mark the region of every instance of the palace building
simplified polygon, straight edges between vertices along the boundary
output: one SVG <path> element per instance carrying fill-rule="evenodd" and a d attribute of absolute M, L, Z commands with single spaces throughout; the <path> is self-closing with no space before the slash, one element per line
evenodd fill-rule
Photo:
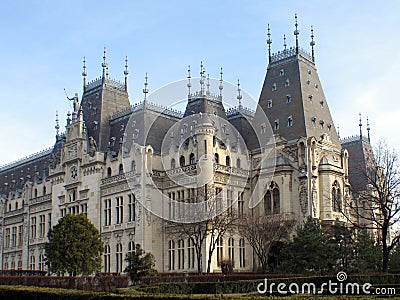
<path fill-rule="evenodd" d="M 191 206 L 214 197 L 228 209 L 234 209 L 239 217 L 254 215 L 281 215 L 300 224 L 309 216 L 320 219 L 325 226 L 346 221 L 343 212 L 355 196 L 354 191 L 366 190 L 366 184 L 358 175 L 371 153 L 368 124 L 368 138 L 361 135 L 341 140 L 335 127 L 315 64 L 313 33 L 311 37 L 311 55 L 299 47 L 296 21 L 294 46 L 276 53 L 272 53 L 269 29 L 268 33 L 269 63 L 259 99 L 258 108 L 254 111 L 241 105 L 240 85 L 238 91 L 239 106 L 229 109 L 223 106 L 223 83 L 221 70 L 220 95 L 214 95 L 209 92 L 201 65 L 200 91 L 189 92 L 185 112 L 180 112 L 147 100 L 147 75 L 143 101 L 132 105 L 128 93 L 128 67 L 126 59 L 125 83 L 109 78 L 105 51 L 101 76 L 88 83 L 85 63 L 83 69 L 83 94 L 80 102 L 77 93 L 73 99 L 74 109 L 67 119 L 66 131 L 61 134 L 58 118 L 56 128 L 57 133 L 54 147 L 0 167 L 0 224 L 1 247 L 0 264 L 3 269 L 46 270 L 44 246 L 48 230 L 67 214 L 85 214 L 99 230 L 105 246 L 102 272 L 123 273 L 125 266 L 124 257 L 137 243 L 155 255 L 157 270 L 161 272 L 197 272 L 196 254 L 192 240 L 175 236 L 173 220 L 183 220 Z M 257 271 L 258 264 L 246 239 L 235 229 L 221 237 L 212 258 L 211 271 L 220 272 L 219 261 L 223 258 L 232 259 L 236 271 Z M 205 271 L 208 258 L 206 243 L 201 261 Z M 256 117 L 259 113 L 266 116 L 270 124 L 265 124 Z M 261 80 L 263 74 L 253 80 Z"/>

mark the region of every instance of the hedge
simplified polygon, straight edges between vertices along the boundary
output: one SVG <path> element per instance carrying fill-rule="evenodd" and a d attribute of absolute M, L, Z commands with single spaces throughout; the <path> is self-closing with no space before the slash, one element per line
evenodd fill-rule
<path fill-rule="evenodd" d="M 188 295 L 184 296 L 180 295 L 146 295 L 138 294 L 134 295 L 124 294 L 109 294 L 101 292 L 92 292 L 72 290 L 33 287 L 11 286 L 0 286 L 0 299 L 7 300 L 75 300 L 81 299 L 90 300 L 124 300 L 143 299 L 145 300 L 178 299 L 256 299 L 295 300 L 309 298 L 311 297 L 304 296 L 276 297 L 273 296 L 267 297 L 248 295 L 240 296 L 242 295 L 210 296 L 205 295 L 199 296 Z M 349 299 L 349 296 L 340 296 L 336 297 L 328 296 L 322 296 L 318 299 L 335 300 L 340 300 Z M 357 297 L 358 300 L 372 299 L 368 297 Z M 312 299 L 317 298 L 313 296 Z"/>
<path fill-rule="evenodd" d="M 242 281 L 216 282 L 198 282 L 176 283 L 171 283 L 157 284 L 146 286 L 141 286 L 136 290 L 148 293 L 157 293 L 182 294 L 227 294 L 250 293 L 256 293 L 258 284 L 265 281 L 263 280 L 246 280 Z M 375 287 L 393 287 L 397 288 L 397 293 L 400 293 L 400 275 L 396 274 L 389 274 L 385 275 L 368 275 L 350 276 L 344 283 L 348 282 L 361 284 L 370 283 Z M 314 277 L 304 277 L 278 278 L 268 279 L 268 283 L 284 283 L 288 285 L 292 283 L 296 283 L 300 286 L 304 283 L 313 283 L 318 287 L 330 280 L 333 282 L 338 282 L 335 276 L 316 276 Z"/>

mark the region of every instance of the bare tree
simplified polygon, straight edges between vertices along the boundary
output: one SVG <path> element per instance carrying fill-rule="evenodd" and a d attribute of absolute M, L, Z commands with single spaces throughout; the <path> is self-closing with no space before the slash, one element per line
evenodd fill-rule
<path fill-rule="evenodd" d="M 363 228 L 370 229 L 377 234 L 378 240 L 381 244 L 382 248 L 382 271 L 387 273 L 390 251 L 399 243 L 400 233 L 392 231 L 395 224 L 399 224 L 400 216 L 400 204 L 399 200 L 400 194 L 400 166 L 399 155 L 397 151 L 393 149 L 389 149 L 385 142 L 380 142 L 374 152 L 374 161 L 370 163 L 367 169 L 361 172 L 368 183 L 365 191 L 359 192 L 355 202 L 346 204 L 349 213 L 345 215 L 351 223 L 359 228 Z"/>
<path fill-rule="evenodd" d="M 288 236 L 288 235 L 292 230 L 295 224 L 295 221 L 292 214 L 276 214 L 272 215 L 252 216 L 251 215 L 245 216 L 241 222 L 240 231 L 242 236 L 246 237 L 250 245 L 259 259 L 261 264 L 263 273 L 266 273 L 268 269 L 268 260 L 271 248 L 274 243 L 279 241 Z"/>

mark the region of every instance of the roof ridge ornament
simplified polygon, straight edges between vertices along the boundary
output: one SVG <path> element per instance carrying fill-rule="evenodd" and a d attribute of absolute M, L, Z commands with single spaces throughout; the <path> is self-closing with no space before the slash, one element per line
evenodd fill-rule
<path fill-rule="evenodd" d="M 297 14 L 295 14 L 295 28 L 294 33 L 296 41 L 296 54 L 300 53 L 299 52 L 299 43 L 298 39 L 299 33 L 298 27 Z"/>
<path fill-rule="evenodd" d="M 369 144 L 370 142 L 370 126 L 368 116 L 367 117 L 367 125 L 368 139 Z"/>
<path fill-rule="evenodd" d="M 83 78 L 83 85 L 84 91 L 87 84 L 87 79 L 86 64 L 86 59 L 84 55 L 83 60 L 83 70 L 82 74 Z"/>
<path fill-rule="evenodd" d="M 223 84 L 223 69 L 221 66 L 220 71 L 220 78 L 219 82 L 220 82 L 219 87 L 220 95 L 219 93 L 220 100 L 222 100 L 222 96 Z"/>
<path fill-rule="evenodd" d="M 191 94 L 191 86 L 192 88 L 191 79 L 191 69 L 189 64 L 188 66 L 188 71 L 187 69 L 188 75 L 187 77 L 188 81 L 187 85 L 188 89 L 188 98 L 190 98 Z"/>
<path fill-rule="evenodd" d="M 204 80 L 205 76 L 204 78 L 205 71 L 202 60 L 201 62 L 200 69 L 200 79 L 201 91 L 201 95 L 203 96 L 205 95 Z"/>
<path fill-rule="evenodd" d="M 272 42 L 270 30 L 270 26 L 268 23 L 267 30 L 267 40 L 268 50 L 269 64 L 271 61 L 271 46 Z"/>
<path fill-rule="evenodd" d="M 314 32 L 312 24 L 311 27 L 311 37 L 310 35 L 311 39 L 310 44 L 311 47 L 312 61 L 315 62 L 314 49 L 315 44 L 314 37 Z"/>
<path fill-rule="evenodd" d="M 283 36 L 283 39 L 284 43 L 283 44 L 284 48 L 284 52 L 288 51 L 287 50 L 286 37 L 285 33 Z"/>
<path fill-rule="evenodd" d="M 102 65 L 103 71 L 103 82 L 107 74 L 106 73 L 107 66 L 106 57 L 106 47 L 104 47 L 103 56 L 103 61 Z"/>
<path fill-rule="evenodd" d="M 147 95 L 149 91 L 148 88 L 148 74 L 146 71 L 145 80 L 143 92 L 144 94 L 144 104 L 147 100 Z"/>
<path fill-rule="evenodd" d="M 238 109 L 239 107 L 239 111 L 242 107 L 242 103 L 241 102 L 242 98 L 240 84 L 239 78 L 237 81 L 238 90 L 237 88 L 238 94 L 237 98 L 239 103 Z"/>
<path fill-rule="evenodd" d="M 128 57 L 126 54 L 125 61 L 125 68 L 124 72 L 125 80 L 125 91 L 128 91 L 128 76 L 129 72 L 128 67 Z"/>
<path fill-rule="evenodd" d="M 361 113 L 359 113 L 359 120 L 360 134 L 360 140 L 362 140 L 362 122 Z"/>

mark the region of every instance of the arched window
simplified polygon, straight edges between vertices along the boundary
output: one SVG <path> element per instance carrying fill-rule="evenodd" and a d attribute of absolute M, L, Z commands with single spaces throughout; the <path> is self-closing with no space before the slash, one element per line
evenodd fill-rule
<path fill-rule="evenodd" d="M 226 166 L 230 166 L 230 157 L 228 156 L 226 156 Z"/>
<path fill-rule="evenodd" d="M 216 164 L 219 164 L 219 157 L 218 153 L 215 153 L 214 159 Z"/>
<path fill-rule="evenodd" d="M 45 267 L 45 261 L 44 254 L 40 254 L 39 257 L 39 269 L 40 271 L 44 271 Z"/>
<path fill-rule="evenodd" d="M 43 196 L 47 195 L 46 194 L 46 186 L 43 186 L 42 193 Z"/>
<path fill-rule="evenodd" d="M 38 191 L 35 187 L 34 193 L 34 197 L 37 198 L 38 194 Z"/>
<path fill-rule="evenodd" d="M 195 164 L 195 157 L 194 153 L 191 153 L 189 157 L 189 163 L 190 165 Z"/>
<path fill-rule="evenodd" d="M 111 256 L 110 251 L 110 245 L 105 245 L 104 252 L 104 272 L 106 273 L 110 273 L 110 260 Z"/>
<path fill-rule="evenodd" d="M 217 265 L 220 266 L 220 264 L 223 259 L 223 240 L 221 236 L 218 240 L 217 238 L 216 244 L 217 258 Z"/>
<path fill-rule="evenodd" d="M 131 163 L 131 172 L 136 173 L 136 163 L 134 159 Z"/>
<path fill-rule="evenodd" d="M 172 158 L 171 161 L 171 169 L 177 168 L 176 167 L 176 163 L 174 158 Z"/>
<path fill-rule="evenodd" d="M 133 253 L 135 249 L 135 245 L 134 241 L 130 241 L 128 244 L 128 253 Z"/>
<path fill-rule="evenodd" d="M 191 238 L 188 238 L 187 242 L 188 244 L 188 268 L 194 268 L 195 266 L 195 249 L 193 241 L 192 242 Z"/>
<path fill-rule="evenodd" d="M 30 270 L 35 270 L 35 257 L 36 256 L 32 255 L 30 257 Z"/>
<path fill-rule="evenodd" d="M 230 262 L 231 260 L 232 265 L 234 265 L 235 256 L 234 245 L 234 240 L 233 238 L 229 238 L 228 241 L 228 255 Z"/>
<path fill-rule="evenodd" d="M 112 176 L 112 172 L 111 167 L 108 167 L 107 170 L 107 177 L 111 177 Z"/>
<path fill-rule="evenodd" d="M 119 164 L 119 174 L 123 174 L 124 173 L 123 164 Z"/>
<path fill-rule="evenodd" d="M 122 269 L 123 262 L 122 247 L 122 243 L 118 243 L 116 246 L 116 272 L 119 273 L 123 272 L 123 267 Z"/>
<path fill-rule="evenodd" d="M 236 166 L 237 168 L 241 168 L 241 162 L 239 158 L 238 158 L 236 162 Z"/>
<path fill-rule="evenodd" d="M 185 268 L 185 264 L 184 245 L 184 240 L 182 239 L 181 238 L 178 242 L 178 269 L 183 269 Z"/>
<path fill-rule="evenodd" d="M 332 197 L 333 207 L 333 211 L 337 212 L 341 212 L 342 210 L 342 198 L 340 186 L 338 182 L 336 180 L 333 184 L 332 189 Z"/>
<path fill-rule="evenodd" d="M 280 212 L 280 192 L 278 186 L 273 181 L 269 186 L 264 196 L 264 210 L 266 215 L 271 214 L 279 214 Z"/>
<path fill-rule="evenodd" d="M 180 167 L 186 166 L 185 165 L 185 157 L 182 155 L 180 158 L 179 163 L 180 161 Z"/>
<path fill-rule="evenodd" d="M 174 270 L 175 268 L 175 242 L 172 240 L 169 241 L 168 250 L 169 262 L 168 266 L 169 270 Z"/>
<path fill-rule="evenodd" d="M 240 268 L 244 268 L 245 266 L 245 242 L 244 238 L 241 238 L 239 241 L 239 257 L 240 255 L 239 262 L 239 266 Z"/>

